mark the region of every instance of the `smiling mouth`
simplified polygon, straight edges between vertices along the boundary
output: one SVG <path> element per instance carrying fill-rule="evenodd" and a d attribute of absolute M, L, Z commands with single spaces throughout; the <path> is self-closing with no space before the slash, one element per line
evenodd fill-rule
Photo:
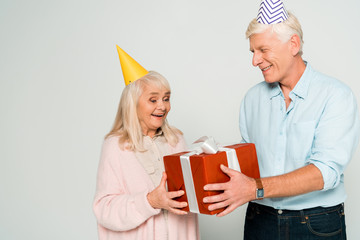
<path fill-rule="evenodd" d="M 152 116 L 157 117 L 162 117 L 166 114 L 151 114 Z"/>
<path fill-rule="evenodd" d="M 273 65 L 269 65 L 269 66 L 262 69 L 260 70 L 265 71 L 271 68 L 272 66 Z"/>

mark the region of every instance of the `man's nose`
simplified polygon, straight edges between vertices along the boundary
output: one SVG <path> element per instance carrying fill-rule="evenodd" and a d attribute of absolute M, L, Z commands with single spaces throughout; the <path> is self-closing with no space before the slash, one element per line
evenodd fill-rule
<path fill-rule="evenodd" d="M 258 66 L 262 61 L 262 55 L 260 53 L 256 52 L 254 52 L 253 55 L 252 63 L 254 67 Z"/>

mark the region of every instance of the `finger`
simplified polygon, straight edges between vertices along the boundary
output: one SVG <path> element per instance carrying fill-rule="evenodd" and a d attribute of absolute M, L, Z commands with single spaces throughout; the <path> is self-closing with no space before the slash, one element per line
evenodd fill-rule
<path fill-rule="evenodd" d="M 239 172 L 230 168 L 229 168 L 226 166 L 222 164 L 221 163 L 220 167 L 223 172 L 230 177 L 230 178 L 238 173 L 239 173 Z"/>
<path fill-rule="evenodd" d="M 228 199 L 227 195 L 225 194 L 227 193 L 223 193 L 216 195 L 212 196 L 208 196 L 204 198 L 203 197 L 203 202 L 206 203 L 215 203 L 224 201 Z"/>
<path fill-rule="evenodd" d="M 162 176 L 159 186 L 161 186 L 165 188 L 166 181 L 167 179 L 167 175 L 165 171 L 164 173 L 163 171 Z"/>
<path fill-rule="evenodd" d="M 174 200 L 170 200 L 168 203 L 168 205 L 172 208 L 183 208 L 187 206 L 188 205 L 187 202 L 181 202 Z"/>
<path fill-rule="evenodd" d="M 236 206 L 234 205 L 229 205 L 225 210 L 221 212 L 216 215 L 218 217 L 222 217 L 230 213 L 236 209 Z"/>
<path fill-rule="evenodd" d="M 215 183 L 213 184 L 208 184 L 204 186 L 204 190 L 209 191 L 224 191 L 226 188 L 227 184 L 225 183 Z"/>
<path fill-rule="evenodd" d="M 168 211 L 178 215 L 186 215 L 188 212 L 174 208 L 169 208 Z"/>
<path fill-rule="evenodd" d="M 213 204 L 212 204 L 208 206 L 208 210 L 211 211 L 223 208 L 225 208 L 230 205 L 229 204 L 227 201 L 222 201 L 224 202 L 220 202 Z"/>
<path fill-rule="evenodd" d="M 172 191 L 167 193 L 168 198 L 172 199 L 178 197 L 182 196 L 182 194 L 183 196 L 185 192 L 182 190 L 178 190 L 180 191 Z"/>

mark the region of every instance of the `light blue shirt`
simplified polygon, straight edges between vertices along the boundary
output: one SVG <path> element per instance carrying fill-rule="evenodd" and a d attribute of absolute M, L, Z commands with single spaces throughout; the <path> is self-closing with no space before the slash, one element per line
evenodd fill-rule
<path fill-rule="evenodd" d="M 323 190 L 287 198 L 269 198 L 255 202 L 278 209 L 298 210 L 320 206 L 324 207 L 333 206 L 345 201 L 346 197 L 343 172 L 351 159 L 359 141 L 360 129 L 359 117 L 355 98 L 349 87 L 337 80 L 313 70 L 308 63 L 306 69 L 296 86 L 290 93 L 291 102 L 287 109 L 281 89 L 278 83 L 272 84 L 261 82 L 249 90 L 242 102 L 240 112 L 240 130 L 244 142 L 255 143 L 259 164 L 261 177 L 275 176 L 287 173 L 312 163 L 321 171 L 324 182 Z"/>

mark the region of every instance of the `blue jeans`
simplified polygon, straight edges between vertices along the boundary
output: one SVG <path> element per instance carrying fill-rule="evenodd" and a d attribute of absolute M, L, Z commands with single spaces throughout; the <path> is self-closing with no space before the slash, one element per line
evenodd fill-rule
<path fill-rule="evenodd" d="M 247 209 L 244 233 L 244 240 L 310 240 L 345 240 L 346 236 L 345 217 L 343 204 L 328 208 L 318 207 L 299 211 L 279 210 L 273 208 L 250 202 Z"/>

